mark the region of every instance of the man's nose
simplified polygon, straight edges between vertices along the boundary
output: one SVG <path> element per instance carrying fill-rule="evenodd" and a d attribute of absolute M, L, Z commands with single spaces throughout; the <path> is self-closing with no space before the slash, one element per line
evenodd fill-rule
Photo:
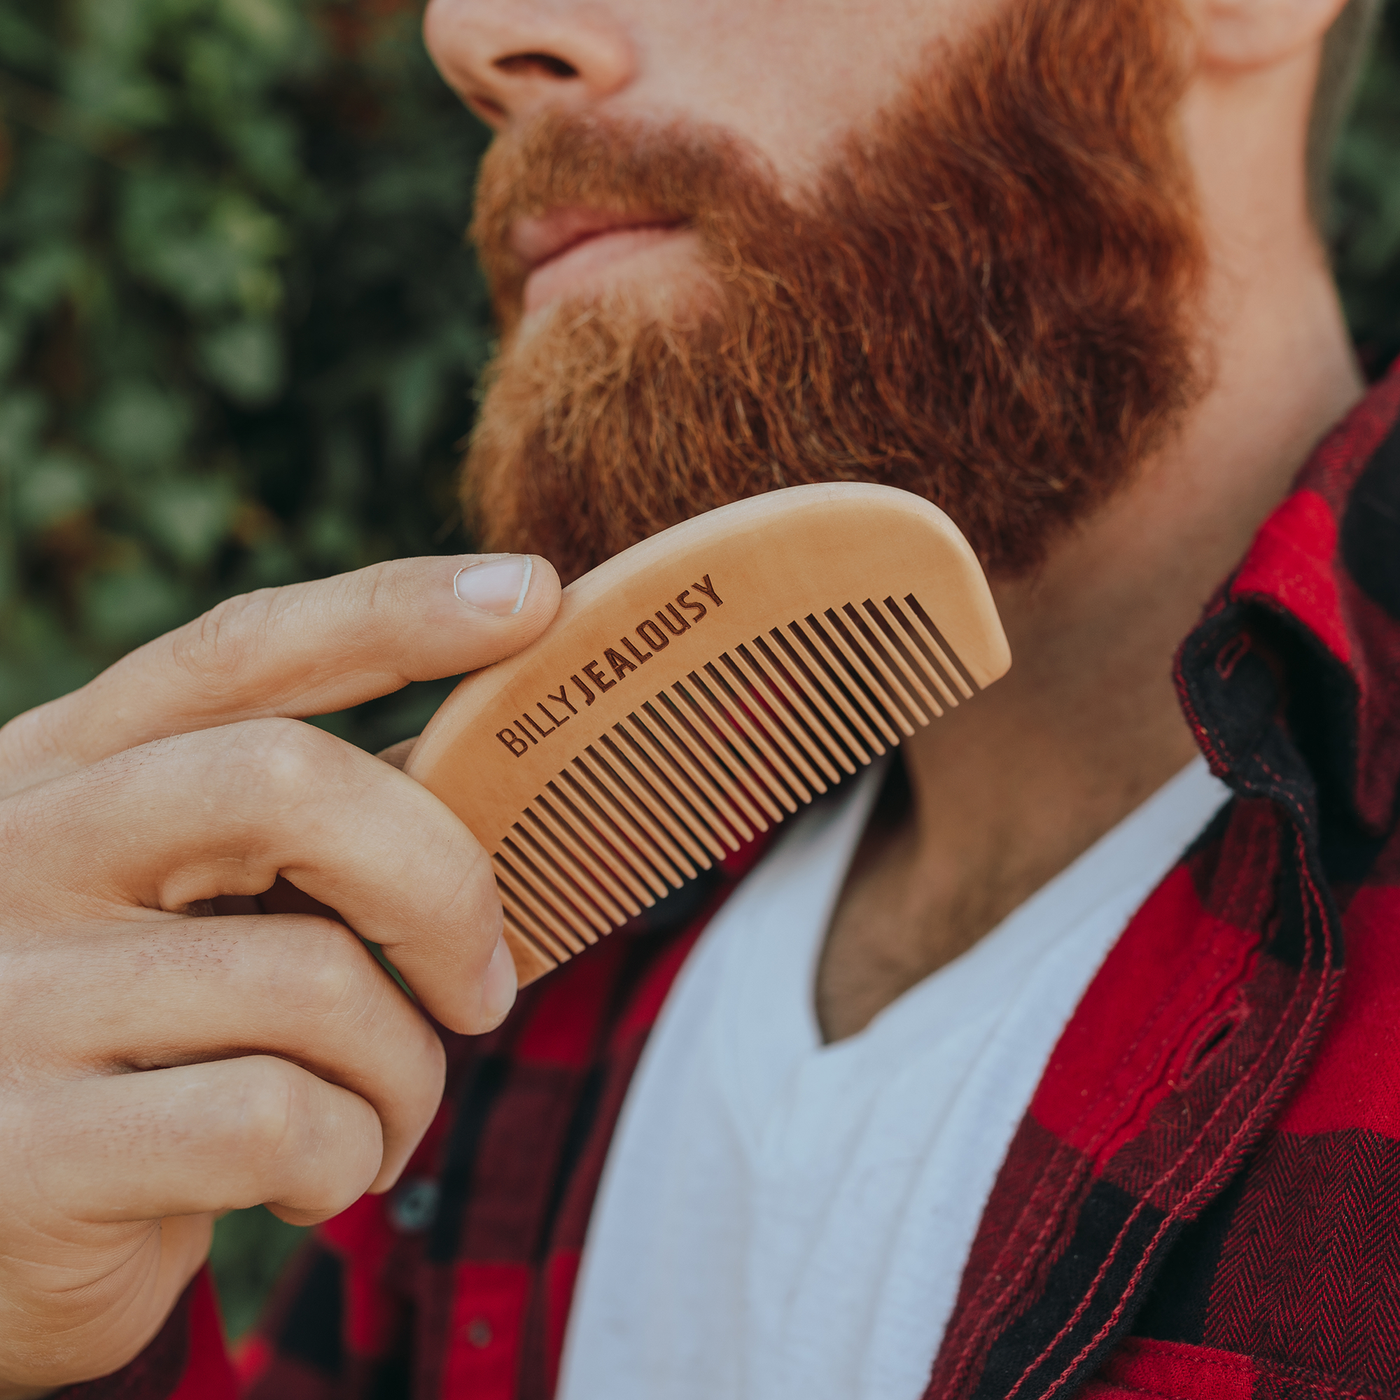
<path fill-rule="evenodd" d="M 633 46 L 621 26 L 613 24 L 595 3 L 584 6 L 552 0 L 431 0 L 425 13 L 424 30 L 427 46 L 444 78 L 481 117 L 495 127 L 527 119 L 546 107 L 583 107 L 626 88 L 636 72 Z"/>

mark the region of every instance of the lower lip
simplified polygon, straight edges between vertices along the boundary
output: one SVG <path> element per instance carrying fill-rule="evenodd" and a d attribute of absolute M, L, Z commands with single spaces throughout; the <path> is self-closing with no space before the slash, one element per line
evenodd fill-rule
<path fill-rule="evenodd" d="M 579 242 L 535 268 L 529 275 L 524 285 L 523 310 L 527 313 L 565 297 L 584 295 L 602 290 L 633 271 L 632 262 L 652 261 L 641 256 L 663 251 L 669 253 L 693 241 L 695 235 L 681 226 L 647 226 L 617 229 L 594 235 Z"/>

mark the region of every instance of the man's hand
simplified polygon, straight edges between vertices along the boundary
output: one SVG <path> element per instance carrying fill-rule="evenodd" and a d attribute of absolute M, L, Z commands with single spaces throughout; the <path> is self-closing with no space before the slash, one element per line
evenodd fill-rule
<path fill-rule="evenodd" d="M 151 1339 L 206 1254 L 216 1213 L 265 1202 L 285 1220 L 311 1224 L 394 1182 L 434 1114 L 441 1094 L 444 1055 L 434 1030 L 355 936 L 381 944 L 428 1011 L 454 1031 L 483 1032 L 502 1020 L 516 984 L 488 859 L 467 829 L 437 799 L 396 770 L 296 718 L 341 709 L 416 681 L 474 669 L 517 651 L 544 630 L 558 606 L 558 579 L 544 561 L 511 558 L 404 560 L 328 581 L 241 597 L 128 657 L 82 689 L 0 729 L 0 1400 L 29 1395 L 119 1369 Z"/>

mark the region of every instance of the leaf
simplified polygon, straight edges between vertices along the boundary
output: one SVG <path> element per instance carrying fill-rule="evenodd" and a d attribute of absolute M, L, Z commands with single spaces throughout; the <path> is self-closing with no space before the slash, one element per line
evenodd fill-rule
<path fill-rule="evenodd" d="M 124 59 L 143 46 L 159 18 L 159 8 L 141 0 L 82 0 L 76 7 L 79 29 L 86 46 L 113 61 Z"/>
<path fill-rule="evenodd" d="M 41 71 L 49 60 L 52 50 L 51 37 L 23 16 L 10 8 L 0 8 L 0 63 L 31 71 Z"/>
<path fill-rule="evenodd" d="M 79 281 L 83 260 L 80 249 L 64 242 L 56 242 L 50 245 L 35 247 L 5 270 L 3 281 L 4 295 L 11 305 L 30 314 L 50 309 Z"/>
<path fill-rule="evenodd" d="M 95 670 L 89 659 L 75 653 L 66 642 L 61 624 L 52 609 L 30 601 L 0 612 L 0 714 L 13 715 L 40 704 L 56 695 L 78 688 L 92 678 Z"/>
<path fill-rule="evenodd" d="M 296 37 L 298 16 L 295 8 L 279 0 L 221 0 L 219 7 L 226 23 L 267 51 L 274 53 L 284 52 Z"/>
<path fill-rule="evenodd" d="M 180 398 L 143 381 L 118 379 L 108 387 L 96 407 L 88 437 L 93 447 L 104 456 L 141 474 L 174 461 L 181 453 L 192 427 L 192 407 Z"/>
<path fill-rule="evenodd" d="M 398 367 L 389 374 L 385 395 L 388 436 L 391 453 L 402 462 L 417 456 L 438 415 L 443 387 L 436 355 L 430 348 L 413 355 L 404 357 Z"/>
<path fill-rule="evenodd" d="M 16 390 L 0 400 L 0 468 L 21 469 L 37 454 L 37 441 L 39 433 L 47 418 L 49 406 L 42 395 L 32 390 Z"/>
<path fill-rule="evenodd" d="M 17 474 L 16 501 L 18 521 L 21 527 L 30 531 L 38 531 L 88 508 L 93 500 L 92 468 L 83 459 L 70 452 L 52 451 Z"/>
<path fill-rule="evenodd" d="M 180 563 L 189 568 L 204 567 L 230 534 L 238 502 L 237 493 L 230 482 L 216 478 L 177 479 L 145 492 L 145 514 L 153 535 Z"/>
<path fill-rule="evenodd" d="M 272 325 L 265 321 L 245 321 L 227 326 L 204 337 L 200 346 L 201 363 L 209 376 L 233 401 L 253 409 L 274 399 L 284 382 L 286 369 L 281 341 Z"/>

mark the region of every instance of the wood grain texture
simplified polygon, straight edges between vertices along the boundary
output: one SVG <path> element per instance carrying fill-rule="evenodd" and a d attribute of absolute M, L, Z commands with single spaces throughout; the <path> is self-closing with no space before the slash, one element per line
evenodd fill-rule
<path fill-rule="evenodd" d="M 405 770 L 456 812 L 491 854 L 506 913 L 506 932 L 524 985 L 575 954 L 1004 674 L 1011 657 L 986 581 L 968 544 L 943 512 L 915 495 L 873 484 L 837 483 L 784 489 L 715 510 L 636 545 L 570 585 L 551 629 L 523 653 L 466 678 L 429 723 Z"/>

